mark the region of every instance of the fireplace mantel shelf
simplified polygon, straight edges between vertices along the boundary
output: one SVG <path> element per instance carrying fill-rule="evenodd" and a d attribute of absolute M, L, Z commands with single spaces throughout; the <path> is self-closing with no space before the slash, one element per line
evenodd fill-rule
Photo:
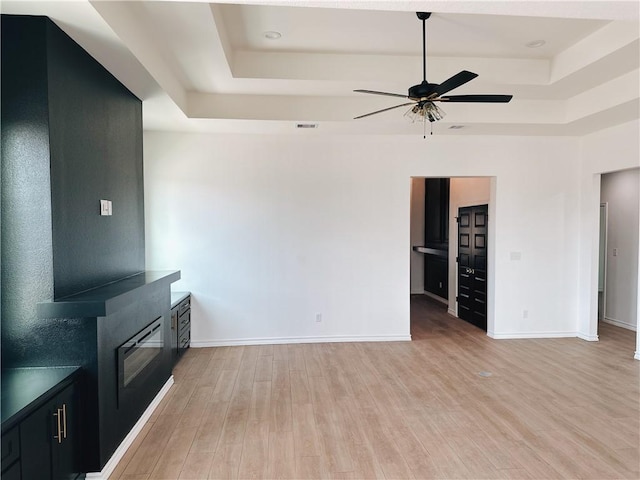
<path fill-rule="evenodd" d="M 104 317 L 112 314 L 135 302 L 143 291 L 158 283 L 172 283 L 180 279 L 180 271 L 147 271 L 77 294 L 48 302 L 42 302 L 37 305 L 38 318 L 75 318 Z"/>

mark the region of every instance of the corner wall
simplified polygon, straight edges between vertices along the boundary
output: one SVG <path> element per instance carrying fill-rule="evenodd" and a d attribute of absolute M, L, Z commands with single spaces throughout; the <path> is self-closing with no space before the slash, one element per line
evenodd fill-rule
<path fill-rule="evenodd" d="M 640 121 L 636 120 L 631 122 L 588 135 L 580 139 L 581 175 L 580 222 L 580 273 L 578 277 L 579 306 L 578 317 L 578 326 L 581 338 L 597 341 L 597 298 L 598 276 L 599 212 L 601 181 L 601 174 L 632 168 L 640 167 Z M 640 331 L 637 337 L 636 359 L 640 359 Z"/>

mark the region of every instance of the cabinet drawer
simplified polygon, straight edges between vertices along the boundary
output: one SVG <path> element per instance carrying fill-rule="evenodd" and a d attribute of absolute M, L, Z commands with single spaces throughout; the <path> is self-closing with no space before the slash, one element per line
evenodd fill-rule
<path fill-rule="evenodd" d="M 185 331 L 181 333 L 178 343 L 178 347 L 179 349 L 183 349 L 188 347 L 190 343 L 190 331 L 191 330 L 187 329 Z"/>
<path fill-rule="evenodd" d="M 178 331 L 181 332 L 185 327 L 186 326 L 190 324 L 190 310 L 189 310 L 179 316 L 178 323 Z"/>
<path fill-rule="evenodd" d="M 178 309 L 179 315 L 183 315 L 186 311 L 190 309 L 190 296 L 189 296 L 179 304 Z"/>
<path fill-rule="evenodd" d="M 181 329 L 180 330 L 178 337 L 179 338 L 183 337 L 185 334 L 185 333 L 190 331 L 190 323 L 186 323 L 188 324 L 183 325 Z"/>
<path fill-rule="evenodd" d="M 18 427 L 15 427 L 1 437 L 1 462 L 3 470 L 10 465 L 20 457 L 20 450 L 19 431 Z M 4 479 L 5 474 L 1 475 Z"/>
<path fill-rule="evenodd" d="M 21 480 L 20 462 L 17 462 L 13 465 L 7 470 L 2 473 L 2 480 Z"/>

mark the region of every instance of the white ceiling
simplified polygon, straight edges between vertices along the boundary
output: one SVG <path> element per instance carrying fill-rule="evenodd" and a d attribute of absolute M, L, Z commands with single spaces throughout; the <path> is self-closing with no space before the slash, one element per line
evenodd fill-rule
<path fill-rule="evenodd" d="M 230 5 L 220 6 L 224 23 L 235 27 L 227 30 L 232 50 L 278 51 L 308 53 L 391 55 L 422 56 L 421 23 L 413 12 L 399 12 L 269 6 Z M 550 58 L 606 24 L 606 20 L 500 16 L 493 15 L 434 13 L 427 23 L 428 54 L 435 56 L 507 58 Z M 527 48 L 525 43 L 543 38 L 548 42 L 543 48 Z M 266 39 L 262 34 L 267 31 L 279 31 L 283 37 L 276 41 Z"/>
<path fill-rule="evenodd" d="M 403 120 L 404 108 L 354 121 L 353 116 L 402 103 L 402 99 L 357 94 L 354 89 L 380 90 L 405 94 L 409 87 L 422 81 L 421 22 L 416 18 L 415 10 L 435 11 L 427 23 L 427 79 L 436 84 L 464 69 L 479 73 L 479 77 L 451 93 L 502 93 L 515 95 L 510 104 L 445 104 L 446 118 L 433 126 L 435 134 L 581 135 L 639 117 L 640 80 L 639 73 L 640 46 L 639 5 L 638 1 L 392 1 L 257 0 L 216 3 L 169 1 L 103 1 L 21 2 L 2 1 L 2 13 L 47 15 L 144 101 L 144 128 L 228 132 L 293 133 L 297 122 L 315 122 L 320 128 L 298 134 L 415 134 L 422 129 Z M 264 39 L 263 32 L 275 30 L 283 34 L 279 40 Z M 547 43 L 538 49 L 527 48 L 526 43 L 542 38 Z M 450 130 L 451 125 L 464 125 L 464 129 Z"/>

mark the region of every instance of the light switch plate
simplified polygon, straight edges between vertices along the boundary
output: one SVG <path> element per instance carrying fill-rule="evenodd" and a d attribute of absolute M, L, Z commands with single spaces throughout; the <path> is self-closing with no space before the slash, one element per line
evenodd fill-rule
<path fill-rule="evenodd" d="M 109 200 L 100 200 L 100 215 L 103 216 L 111 216 L 112 214 L 112 202 Z"/>

